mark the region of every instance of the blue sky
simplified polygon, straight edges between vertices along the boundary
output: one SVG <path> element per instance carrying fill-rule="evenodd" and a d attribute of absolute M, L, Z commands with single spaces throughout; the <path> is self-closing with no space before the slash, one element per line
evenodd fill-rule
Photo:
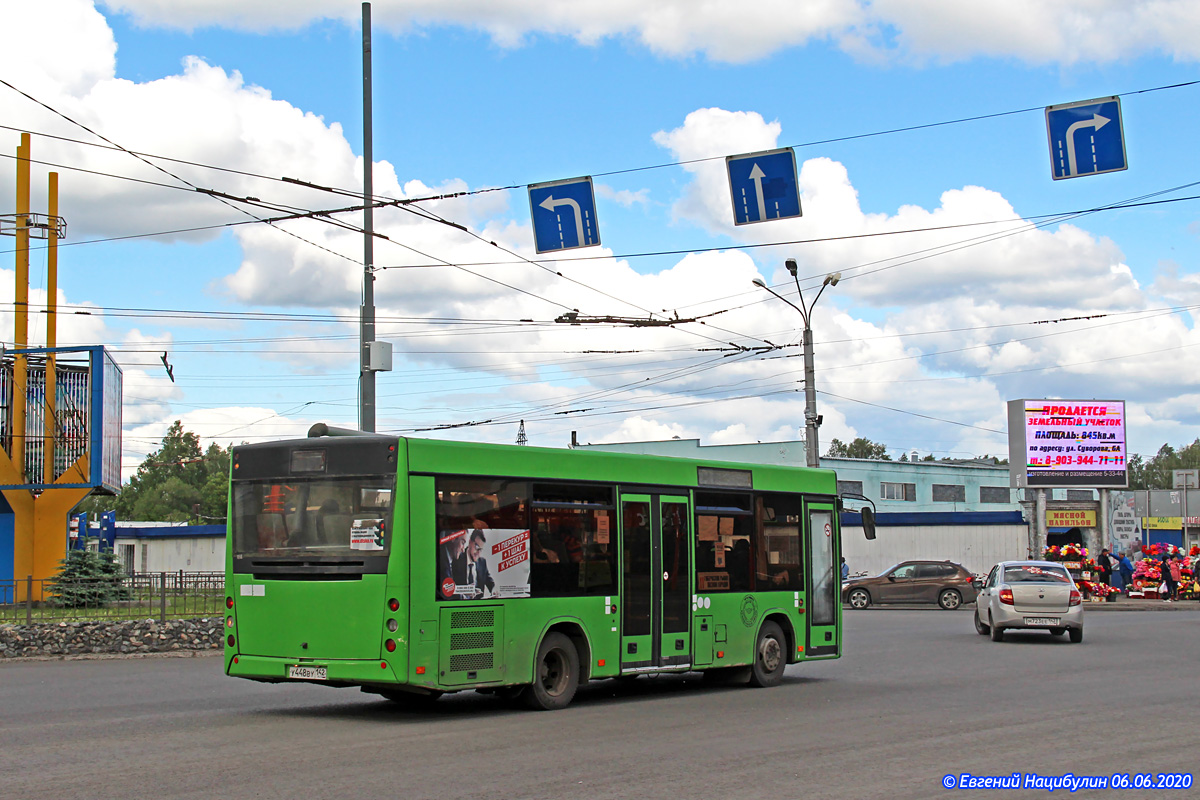
<path fill-rule="evenodd" d="M 574 430 L 584 442 L 696 436 L 706 443 L 802 439 L 803 403 L 796 312 L 750 285 L 759 276 L 795 300 L 782 260 L 797 258 L 807 298 L 827 272 L 842 271 L 845 280 L 823 294 L 814 316 L 822 442 L 865 436 L 893 449 L 956 457 L 1004 453 L 1004 400 L 1022 397 L 1127 399 L 1131 449 L 1147 454 L 1200 436 L 1194 327 L 1200 253 L 1197 186 L 1155 197 L 1172 203 L 1100 213 L 962 248 L 964 240 L 1039 217 L 1129 200 L 1200 181 L 1200 85 L 1143 91 L 1198 80 L 1200 12 L 1192 2 L 977 4 L 915 0 L 837 0 L 820 6 L 660 3 L 405 2 L 374 3 L 375 191 L 392 198 L 511 186 L 522 188 L 421 205 L 526 258 L 533 258 L 526 183 L 594 175 L 603 247 L 573 251 L 542 269 L 457 230 L 396 211 L 376 212 L 378 264 L 379 336 L 395 345 L 395 371 L 378 375 L 378 429 L 399 432 L 491 419 L 490 424 L 417 434 L 513 442 L 521 418 L 531 443 L 563 447 Z M 136 465 L 174 418 L 220 445 L 302 433 L 314 421 L 354 425 L 361 237 L 313 220 L 281 225 L 306 242 L 262 225 L 63 247 L 59 302 L 96 308 L 64 325 L 59 342 L 104 343 L 126 368 L 126 467 Z M 362 186 L 360 4 L 52 0 L 0 34 L 0 78 L 126 148 L 182 160 L 357 190 Z M 228 223 L 246 216 L 195 193 L 70 170 L 71 166 L 178 186 L 177 181 L 128 156 L 36 135 L 96 138 L 0 85 L 0 153 L 13 154 L 20 129 L 34 132 L 34 157 L 58 163 L 71 242 Z M 1053 182 L 1042 107 L 1120 93 L 1130 168 L 1124 172 Z M 733 227 L 723 156 L 795 145 L 805 214 L 798 220 Z M 347 198 L 162 160 L 155 163 L 198 185 L 312 210 L 350 204 Z M 551 322 L 567 307 L 592 315 L 711 314 L 706 323 L 664 328 L 568 327 Z M 522 291 L 443 266 L 431 267 L 404 244 Z M 34 302 L 45 302 L 44 256 L 34 253 Z M 772 247 L 750 245 L 884 233 L 893 235 Z M 12 198 L 12 158 L 0 165 L 0 193 Z M 758 356 L 732 350 L 768 342 L 792 346 Z M 986 119 L 873 136 L 867 134 L 989 115 Z M 164 351 L 176 369 L 172 385 L 157 358 Z M 0 301 L 11 302 L 11 278 L 0 277 Z M 1000 221 L 993 228 L 919 229 Z M 269 321 L 247 319 L 250 312 L 294 315 Z M 36 197 L 48 168 L 34 165 Z"/>

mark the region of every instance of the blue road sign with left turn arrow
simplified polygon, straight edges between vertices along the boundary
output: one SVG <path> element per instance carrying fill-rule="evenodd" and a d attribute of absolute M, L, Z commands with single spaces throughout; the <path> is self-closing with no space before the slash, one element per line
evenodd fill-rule
<path fill-rule="evenodd" d="M 731 192 L 735 225 L 740 225 L 802 216 L 795 157 L 791 147 L 775 150 L 726 157 Z"/>
<path fill-rule="evenodd" d="M 600 239 L 596 215 L 594 195 L 591 176 L 579 178 L 528 185 L 536 253 L 543 253 L 599 245 Z"/>
<path fill-rule="evenodd" d="M 1124 170 L 1127 166 L 1119 97 L 1111 97 L 1046 107 L 1046 117 L 1053 178 L 1057 180 Z"/>

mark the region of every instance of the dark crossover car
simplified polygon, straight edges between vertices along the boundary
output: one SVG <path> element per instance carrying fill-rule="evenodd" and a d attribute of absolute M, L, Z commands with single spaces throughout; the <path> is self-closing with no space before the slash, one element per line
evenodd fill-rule
<path fill-rule="evenodd" d="M 957 609 L 961 604 L 975 602 L 978 588 L 973 575 L 962 566 L 948 561 L 906 561 L 885 570 L 879 576 L 852 579 L 842 585 L 842 601 L 855 609 L 864 609 L 875 603 L 936 603 L 946 610 Z"/>

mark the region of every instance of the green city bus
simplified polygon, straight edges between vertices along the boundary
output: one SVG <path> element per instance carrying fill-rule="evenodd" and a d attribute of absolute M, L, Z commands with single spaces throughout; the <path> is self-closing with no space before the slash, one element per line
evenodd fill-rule
<path fill-rule="evenodd" d="M 520 698 L 534 709 L 566 707 L 581 681 L 690 670 L 765 687 L 780 683 L 786 664 L 841 655 L 839 503 L 833 471 L 603 452 L 399 438 L 314 425 L 307 438 L 232 448 L 226 584 L 225 670 L 228 675 L 269 682 L 301 681 L 356 688 L 399 702 L 425 702 L 449 692 L 472 690 Z M 863 512 L 864 531 L 873 538 L 868 512 Z"/>

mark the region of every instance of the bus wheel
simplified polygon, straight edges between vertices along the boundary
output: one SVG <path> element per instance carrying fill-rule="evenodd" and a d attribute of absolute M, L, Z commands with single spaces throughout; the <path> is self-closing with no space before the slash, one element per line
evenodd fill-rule
<path fill-rule="evenodd" d="M 524 690 L 525 704 L 536 710 L 556 710 L 566 707 L 571 701 L 578 687 L 580 671 L 577 651 L 569 638 L 559 633 L 550 633 L 543 640 L 538 650 L 533 683 Z"/>
<path fill-rule="evenodd" d="M 781 683 L 786 663 L 786 640 L 778 624 L 770 621 L 764 623 L 759 632 L 755 649 L 755 656 L 751 671 L 749 685 L 757 687 L 773 687 Z"/>

